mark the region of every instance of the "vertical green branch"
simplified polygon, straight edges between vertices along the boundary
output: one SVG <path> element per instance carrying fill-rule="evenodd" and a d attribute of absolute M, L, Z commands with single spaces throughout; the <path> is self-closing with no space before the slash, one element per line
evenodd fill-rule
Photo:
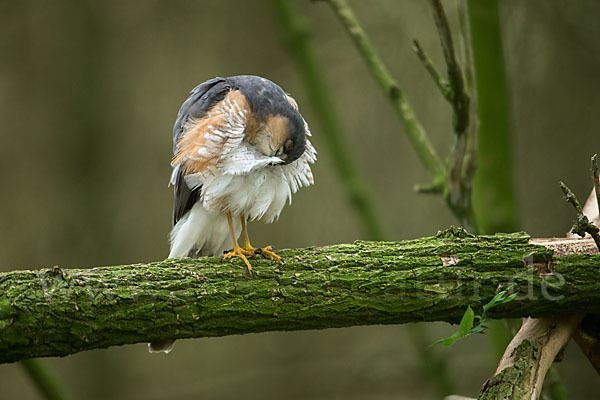
<path fill-rule="evenodd" d="M 513 182 L 512 149 L 510 126 L 509 102 L 506 82 L 500 25 L 498 0 L 468 0 L 468 10 L 471 33 L 477 95 L 479 124 L 477 167 L 473 192 L 473 204 L 481 233 L 510 232 L 519 230 L 519 219 Z"/>
<path fill-rule="evenodd" d="M 350 153 L 343 138 L 343 132 L 339 117 L 335 111 L 330 94 L 314 54 L 308 42 L 308 32 L 302 19 L 294 10 L 290 0 L 273 0 L 274 8 L 278 15 L 285 36 L 292 54 L 301 73 L 315 113 L 321 126 L 321 136 L 325 140 L 343 184 L 348 193 L 352 203 L 361 219 L 366 233 L 370 239 L 380 240 L 387 236 L 381 219 L 377 214 L 366 185 L 357 168 L 350 157 Z"/>

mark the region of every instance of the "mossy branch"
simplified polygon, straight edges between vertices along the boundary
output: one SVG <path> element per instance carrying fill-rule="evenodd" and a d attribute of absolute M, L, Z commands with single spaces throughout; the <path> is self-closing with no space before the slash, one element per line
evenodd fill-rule
<path fill-rule="evenodd" d="M 186 338 L 218 336 L 270 331 L 286 331 L 377 324 L 396 324 L 421 321 L 458 322 L 467 306 L 480 307 L 501 289 L 519 291 L 517 299 L 493 310 L 491 317 L 502 318 L 553 315 L 562 312 L 600 313 L 600 292 L 596 277 L 600 255 L 572 255 L 553 257 L 552 251 L 543 246 L 530 244 L 528 236 L 522 233 L 474 237 L 461 230 L 450 230 L 433 237 L 401 242 L 361 242 L 280 252 L 288 262 L 284 268 L 265 260 L 254 260 L 256 275 L 253 280 L 241 265 L 232 262 L 220 263 L 218 258 L 186 259 L 170 259 L 154 263 L 80 269 L 53 268 L 30 271 L 15 271 L 0 274 L 0 363 L 36 357 L 69 355 L 80 351 L 133 343 Z"/>

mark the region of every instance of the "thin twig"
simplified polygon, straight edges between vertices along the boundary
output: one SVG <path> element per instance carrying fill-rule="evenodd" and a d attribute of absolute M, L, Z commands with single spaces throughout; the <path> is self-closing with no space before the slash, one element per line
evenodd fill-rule
<path fill-rule="evenodd" d="M 470 116 L 469 125 L 467 133 L 467 146 L 463 169 L 463 183 L 466 193 L 472 194 L 472 189 L 477 163 L 478 139 L 479 120 L 478 115 L 478 102 L 474 70 L 475 72 L 471 34 L 468 12 L 467 0 L 460 0 L 458 6 L 459 24 L 460 28 L 459 33 L 463 56 L 463 68 L 465 79 L 466 89 L 470 94 Z"/>
<path fill-rule="evenodd" d="M 56 378 L 48 369 L 40 359 L 28 359 L 22 361 L 21 364 L 29 375 L 43 397 L 48 400 L 66 400 L 68 397 Z"/>
<path fill-rule="evenodd" d="M 436 84 L 440 90 L 444 98 L 450 102 L 452 101 L 452 95 L 451 90 L 449 84 L 442 76 L 433 63 L 430 57 L 425 53 L 420 44 L 417 40 L 413 40 L 413 50 L 417 55 L 422 62 L 425 68 L 429 73 Z"/>
<path fill-rule="evenodd" d="M 470 93 L 472 98 L 476 96 L 473 52 L 471 42 L 471 32 L 469 20 L 467 0 L 459 0 L 458 3 L 459 31 L 460 42 L 459 42 L 463 59 L 463 70 L 467 91 Z"/>
<path fill-rule="evenodd" d="M 418 120 L 414 111 L 401 89 L 391 75 L 364 31 L 346 0 L 327 0 L 334 12 L 338 17 L 352 39 L 367 65 L 368 70 L 384 92 L 400 119 L 414 149 L 425 167 L 429 172 L 435 186 L 442 188 L 445 180 L 445 168 L 443 163 L 434 148 L 422 125 Z"/>
<path fill-rule="evenodd" d="M 322 129 L 320 135 L 324 138 L 344 186 L 362 222 L 368 237 L 377 240 L 381 240 L 387 236 L 382 220 L 377 213 L 367 185 L 351 157 L 344 138 L 342 125 L 333 105 L 333 102 L 322 73 L 323 69 L 319 66 L 313 51 L 308 42 L 308 32 L 304 22 L 294 10 L 289 0 L 273 0 L 274 8 L 278 13 L 281 26 L 288 41 L 289 46 L 304 79 L 304 83 L 312 105 L 313 110 L 318 118 Z"/>
<path fill-rule="evenodd" d="M 573 205 L 576 211 L 576 220 L 571 231 L 573 233 L 583 237 L 585 236 L 586 232 L 591 235 L 600 252 L 600 229 L 597 227 L 584 215 L 583 210 L 575 194 L 561 181 L 560 186 L 565 195 L 565 200 Z"/>
<path fill-rule="evenodd" d="M 451 209 L 467 229 L 475 231 L 475 220 L 471 202 L 471 196 L 472 180 L 474 176 L 474 154 L 469 154 L 469 163 L 465 165 L 469 134 L 476 135 L 473 131 L 469 132 L 470 118 L 470 98 L 466 91 L 462 70 L 457 59 L 447 18 L 440 0 L 430 0 L 433 15 L 438 32 L 447 68 L 448 79 L 450 92 L 449 98 L 454 114 L 454 120 L 455 142 L 453 147 L 447 172 L 447 188 L 446 199 Z M 475 148 L 471 147 L 468 153 L 473 153 Z"/>
<path fill-rule="evenodd" d="M 591 159 L 591 167 L 593 183 L 597 203 L 599 212 L 600 214 L 600 170 L 598 164 L 597 157 L 598 159 L 598 154 L 594 154 Z"/>
<path fill-rule="evenodd" d="M 463 75 L 461 68 L 457 60 L 447 18 L 440 0 L 430 0 L 434 18 L 438 31 L 447 68 L 448 78 L 451 90 L 451 95 L 455 117 L 454 125 L 457 135 L 465 134 L 469 123 L 469 97 L 465 91 Z"/>

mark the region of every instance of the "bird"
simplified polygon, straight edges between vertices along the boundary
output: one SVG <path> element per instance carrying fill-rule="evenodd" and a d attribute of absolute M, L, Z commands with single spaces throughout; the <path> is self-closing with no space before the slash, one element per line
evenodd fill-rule
<path fill-rule="evenodd" d="M 308 124 L 300 113 L 295 99 L 275 83 L 265 78 L 252 75 L 240 75 L 229 77 L 216 77 L 196 86 L 179 110 L 173 131 L 173 147 L 172 172 L 170 183 L 174 188 L 173 226 L 170 235 L 170 258 L 212 256 L 222 255 L 222 259 L 241 258 L 250 276 L 255 274 L 248 257 L 263 256 L 284 264 L 284 260 L 269 246 L 255 248 L 251 245 L 246 224 L 255 220 L 270 223 L 277 219 L 286 203 L 291 203 L 292 196 L 298 189 L 312 185 L 314 181 L 311 166 L 316 160 L 316 150 L 309 140 L 311 133 Z M 173 345 L 173 339 L 149 343 L 150 352 L 169 352 Z M 237 243 L 241 233 L 243 237 L 242 246 Z"/>

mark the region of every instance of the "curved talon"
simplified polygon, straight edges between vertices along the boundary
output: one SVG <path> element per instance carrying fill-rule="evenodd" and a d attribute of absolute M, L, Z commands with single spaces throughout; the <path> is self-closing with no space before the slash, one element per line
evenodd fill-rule
<path fill-rule="evenodd" d="M 254 272 L 251 265 L 250 264 L 244 253 L 244 249 L 243 249 L 239 247 L 236 247 L 230 251 L 226 252 L 221 258 L 221 262 L 222 261 L 226 259 L 234 257 L 238 257 L 242 259 L 244 262 L 247 268 L 249 273 L 254 277 Z"/>
<path fill-rule="evenodd" d="M 253 255 L 259 255 L 263 257 L 265 260 L 267 257 L 267 255 L 262 251 L 264 250 L 260 248 L 256 248 L 253 253 L 255 254 Z"/>

